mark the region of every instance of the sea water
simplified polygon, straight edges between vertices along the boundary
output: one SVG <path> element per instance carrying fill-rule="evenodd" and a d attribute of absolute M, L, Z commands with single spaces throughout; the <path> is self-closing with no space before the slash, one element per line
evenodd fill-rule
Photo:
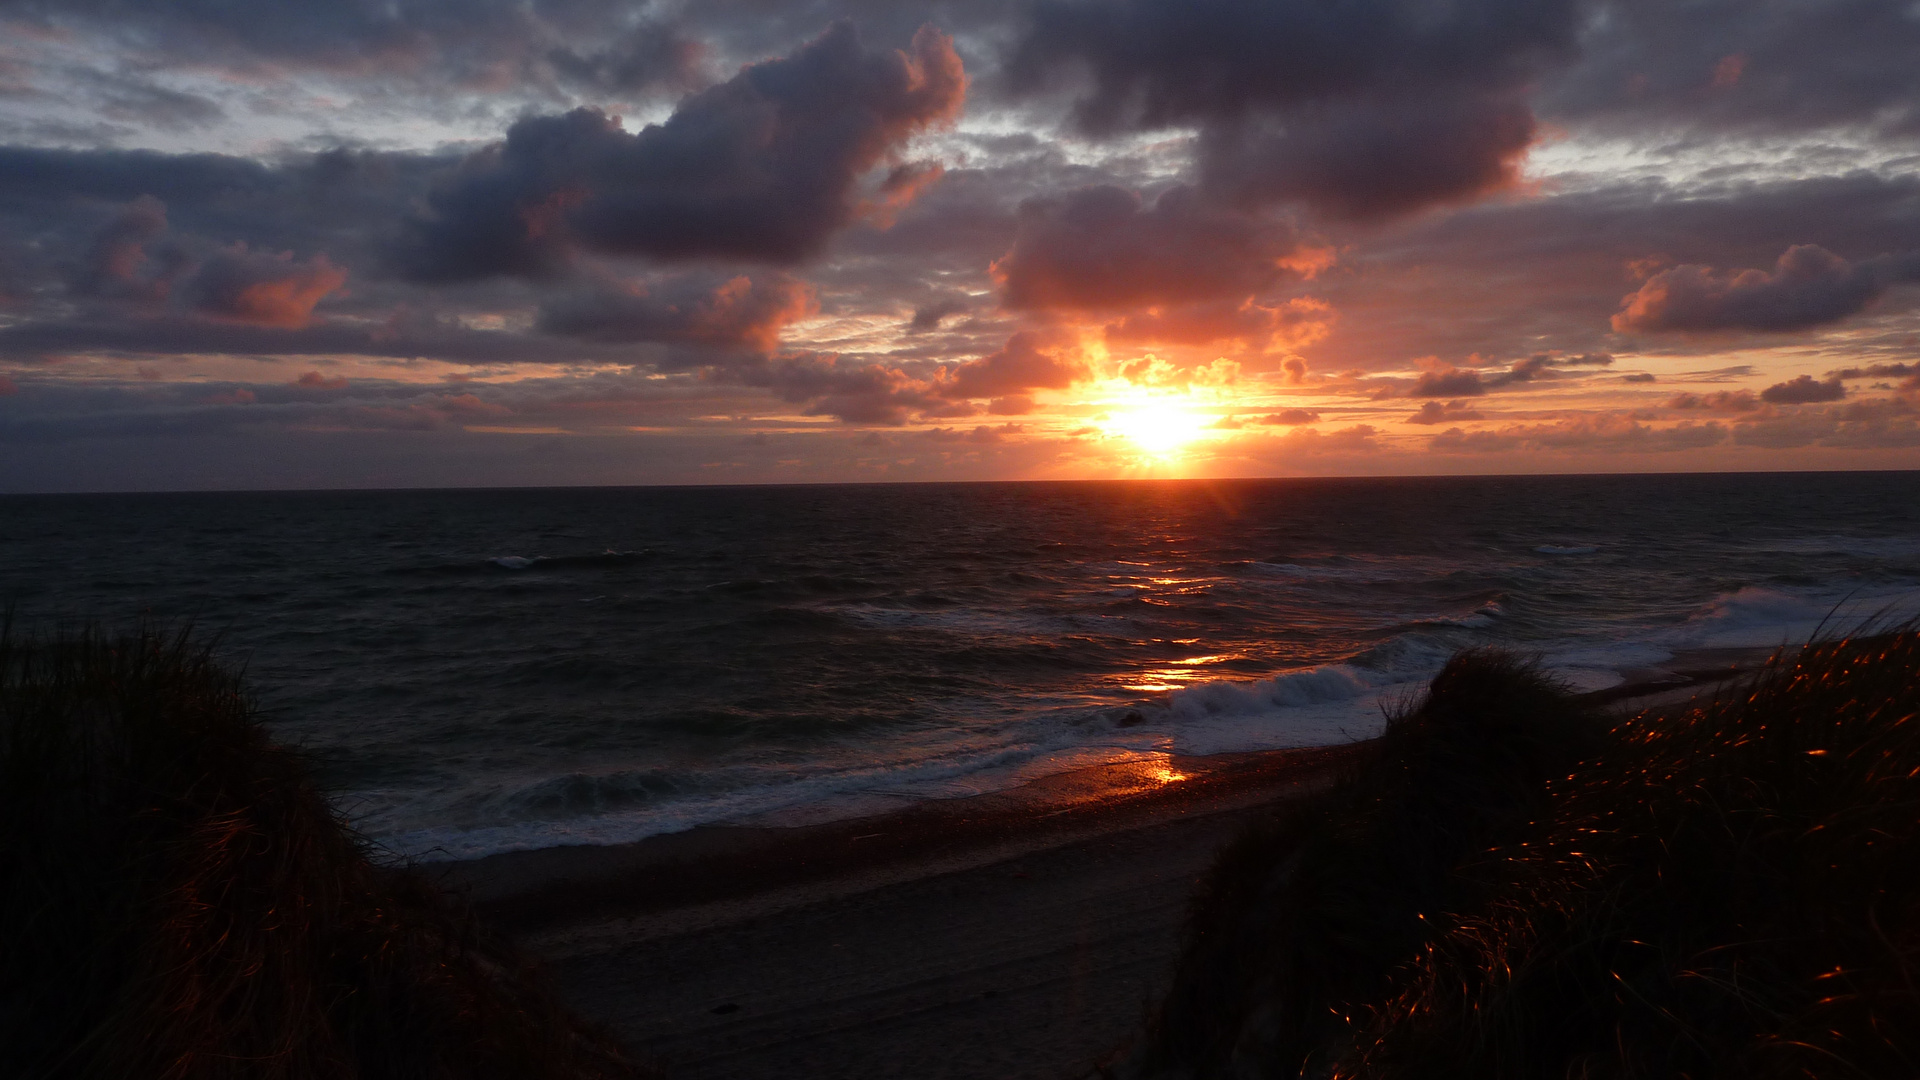
<path fill-rule="evenodd" d="M 1920 473 L 1880 473 L 112 495 L 0 498 L 0 595 L 18 626 L 190 624 L 244 670 L 276 738 L 303 747 L 355 825 L 398 855 L 437 860 L 552 845 L 613 843 L 714 822 L 806 820 L 1000 788 L 1046 772 L 1127 759 L 1333 744 L 1372 736 L 1457 649 L 1495 645 L 1529 652 L 1578 689 L 1600 689 L 1694 649 L 1801 642 L 1820 628 L 1920 613 Z"/>

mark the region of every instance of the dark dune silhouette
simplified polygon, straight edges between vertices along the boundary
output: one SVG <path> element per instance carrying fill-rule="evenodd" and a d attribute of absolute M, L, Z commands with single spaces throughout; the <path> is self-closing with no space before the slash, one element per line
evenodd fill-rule
<path fill-rule="evenodd" d="M 1200 896 L 1174 986 L 1147 1036 L 1113 1072 L 1129 1077 L 1911 1076 L 1920 1058 L 1920 998 L 1913 990 L 1920 933 L 1920 633 L 1907 630 L 1820 643 L 1777 656 L 1753 678 L 1689 708 L 1607 724 L 1525 664 L 1485 652 L 1458 656 L 1434 682 L 1428 700 L 1393 723 L 1370 759 L 1337 788 L 1283 805 L 1221 855 Z"/>
<path fill-rule="evenodd" d="M 491 934 L 411 870 L 379 866 L 308 779 L 298 755 L 269 743 L 237 678 L 182 636 L 142 632 L 119 638 L 91 631 L 48 641 L 0 631 L 0 1040 L 0 1075 L 27 1078 L 509 1078 L 641 1076 L 598 1031 L 565 1012 L 534 961 Z"/>

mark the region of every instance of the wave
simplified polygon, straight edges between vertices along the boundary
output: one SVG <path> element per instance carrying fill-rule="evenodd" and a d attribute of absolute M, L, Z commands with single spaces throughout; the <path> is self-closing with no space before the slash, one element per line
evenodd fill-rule
<path fill-rule="evenodd" d="M 1920 618 L 1920 589 L 1863 591 L 1816 588 L 1794 590 L 1749 586 L 1717 597 L 1692 614 L 1672 639 L 1687 647 L 1768 647 L 1805 642 L 1820 634 L 1847 633 L 1868 622 L 1896 623 Z"/>
<path fill-rule="evenodd" d="M 1537 546 L 1533 550 L 1540 554 L 1558 556 L 1568 556 L 1594 554 L 1599 550 L 1597 546 L 1566 546 L 1546 544 Z"/>
<path fill-rule="evenodd" d="M 551 570 L 628 564 L 650 558 L 654 553 L 648 550 L 626 551 L 607 550 L 599 553 L 550 556 L 503 555 L 471 560 L 388 568 L 387 573 L 399 575 L 443 575 L 454 576 L 498 573 L 502 571 L 516 573 L 529 570 Z"/>

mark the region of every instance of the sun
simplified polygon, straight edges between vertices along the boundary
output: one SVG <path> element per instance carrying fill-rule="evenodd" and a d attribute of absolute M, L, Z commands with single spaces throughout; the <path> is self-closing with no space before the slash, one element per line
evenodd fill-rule
<path fill-rule="evenodd" d="M 1206 429 L 1206 417 L 1194 411 L 1182 400 L 1159 396 L 1143 396 L 1110 410 L 1104 426 L 1110 433 L 1124 437 L 1145 453 L 1155 456 L 1171 456 L 1202 436 Z"/>

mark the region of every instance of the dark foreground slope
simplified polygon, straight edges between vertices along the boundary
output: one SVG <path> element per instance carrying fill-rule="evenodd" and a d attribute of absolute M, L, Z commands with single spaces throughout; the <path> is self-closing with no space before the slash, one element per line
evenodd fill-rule
<path fill-rule="evenodd" d="M 117 640 L 90 634 L 51 643 L 0 635 L 0 1054 L 0 1074 L 8 1077 L 517 1078 L 633 1076 L 609 1043 L 562 1010 L 535 969 L 408 872 L 376 867 L 287 752 L 269 745 L 235 679 L 181 639 L 145 634 Z"/>
<path fill-rule="evenodd" d="M 1648 714 L 1605 726 L 1522 664 L 1479 653 L 1455 658 L 1421 707 L 1392 724 L 1373 758 L 1336 790 L 1287 806 L 1222 856 L 1202 894 L 1175 985 L 1147 1038 L 1116 1070 L 1130 1077 L 1884 1077 L 1920 1075 L 1920 636 L 1903 632 L 1813 645 L 1772 662 L 1751 682 L 1677 715 Z"/>

